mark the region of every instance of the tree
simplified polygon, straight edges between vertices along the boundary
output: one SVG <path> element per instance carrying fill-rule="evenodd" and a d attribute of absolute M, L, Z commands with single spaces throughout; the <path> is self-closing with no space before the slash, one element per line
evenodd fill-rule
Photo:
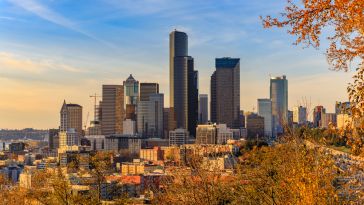
<path fill-rule="evenodd" d="M 358 122 L 354 128 L 350 139 L 353 152 L 358 153 L 364 153 L 364 140 L 363 136 L 364 130 L 364 96 L 364 0 L 304 0 L 300 1 L 288 0 L 283 13 L 277 18 L 269 16 L 262 18 L 264 28 L 279 27 L 288 27 L 288 33 L 292 35 L 296 36 L 295 45 L 302 44 L 316 48 L 320 47 L 320 38 L 324 29 L 328 28 L 334 32 L 326 38 L 330 41 L 330 45 L 327 49 L 327 59 L 334 71 L 342 70 L 347 71 L 352 67 L 351 64 L 354 64 L 357 72 L 354 76 L 354 82 L 348 85 L 348 89 L 349 99 L 351 103 L 354 122 Z"/>
<path fill-rule="evenodd" d="M 335 70 L 343 70 L 347 71 L 351 62 L 357 58 L 363 62 L 364 58 L 364 1 L 360 0 L 304 0 L 300 3 L 295 3 L 296 1 L 292 0 L 288 0 L 288 4 L 285 9 L 280 18 L 273 18 L 270 16 L 265 17 L 263 20 L 264 27 L 268 28 L 273 27 L 290 27 L 288 33 L 297 37 L 295 44 L 299 44 L 302 43 L 308 46 L 312 46 L 316 48 L 320 46 L 320 37 L 324 28 L 329 27 L 334 30 L 334 34 L 328 37 L 329 41 L 331 42 L 330 46 L 327 50 L 327 54 L 328 60 Z"/>

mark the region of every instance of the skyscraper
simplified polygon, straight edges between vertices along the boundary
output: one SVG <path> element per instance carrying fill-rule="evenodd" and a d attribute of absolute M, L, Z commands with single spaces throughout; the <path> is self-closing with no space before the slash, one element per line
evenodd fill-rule
<path fill-rule="evenodd" d="M 194 70 L 193 60 L 189 61 L 188 70 L 188 130 L 191 136 L 196 136 L 196 129 L 198 122 L 198 97 L 199 93 L 198 88 L 198 71 Z"/>
<path fill-rule="evenodd" d="M 149 101 L 149 97 L 152 93 L 153 94 L 159 93 L 159 84 L 157 83 L 140 83 L 140 96 L 139 100 L 142 101 Z"/>
<path fill-rule="evenodd" d="M 239 120 L 240 112 L 240 58 L 216 58 L 215 65 L 216 63 L 216 70 L 211 77 L 211 121 L 221 124 L 227 124 L 228 127 L 235 128 L 240 128 L 240 118 Z"/>
<path fill-rule="evenodd" d="M 151 96 L 150 94 L 149 105 L 148 117 L 149 119 L 149 126 L 148 135 L 152 137 L 156 137 L 161 138 L 163 137 L 163 130 L 164 130 L 163 126 L 164 122 L 163 122 L 164 94 L 152 94 Z"/>
<path fill-rule="evenodd" d="M 206 94 L 200 94 L 199 97 L 199 123 L 202 124 L 206 124 L 208 121 L 208 95 Z"/>
<path fill-rule="evenodd" d="M 172 126 L 173 125 L 178 128 L 188 129 L 186 130 L 192 131 L 192 136 L 195 132 L 195 128 L 197 123 L 198 113 L 198 73 L 194 69 L 194 61 L 192 57 L 188 56 L 188 38 L 186 33 L 174 30 L 176 31 L 170 32 L 170 117 L 173 122 L 168 123 Z M 170 129 L 174 129 L 174 127 L 170 127 Z"/>
<path fill-rule="evenodd" d="M 74 129 L 75 132 L 80 136 L 82 136 L 82 106 L 81 106 L 77 104 L 67 104 L 65 99 L 60 112 L 60 132 L 66 132 L 70 129 Z"/>
<path fill-rule="evenodd" d="M 258 115 L 264 117 L 264 135 L 270 138 L 272 137 L 272 101 L 269 99 L 258 99 Z"/>
<path fill-rule="evenodd" d="M 123 83 L 124 91 L 124 105 L 125 115 L 124 119 L 130 119 L 134 121 L 136 121 L 136 106 L 139 99 L 139 82 L 135 80 L 131 74 L 130 75 Z"/>
<path fill-rule="evenodd" d="M 124 89 L 122 85 L 103 85 L 102 88 L 101 118 L 101 125 L 102 135 L 120 134 L 124 133 L 123 132 L 124 104 Z"/>
<path fill-rule="evenodd" d="M 153 115 L 150 112 L 150 107 L 151 105 L 150 96 L 159 93 L 159 84 L 157 83 L 140 83 L 140 96 L 137 107 L 137 127 L 138 133 L 142 135 L 143 136 L 149 136 L 150 132 L 150 124 L 151 124 L 149 115 Z"/>
<path fill-rule="evenodd" d="M 288 123 L 288 82 L 285 75 L 278 77 L 271 77 L 270 82 L 270 98 L 272 102 L 272 109 L 274 133 L 283 133 L 283 129 L 284 125 Z"/>

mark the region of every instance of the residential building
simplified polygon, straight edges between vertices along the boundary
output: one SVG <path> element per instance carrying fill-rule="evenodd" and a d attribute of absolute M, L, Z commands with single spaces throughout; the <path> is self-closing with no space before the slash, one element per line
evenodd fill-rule
<path fill-rule="evenodd" d="M 131 155 L 139 155 L 139 154 L 141 147 L 141 138 L 137 135 L 110 135 L 105 137 L 105 150 L 118 152 L 119 153 L 127 153 Z"/>
<path fill-rule="evenodd" d="M 239 128 L 240 126 L 240 65 L 240 58 L 216 58 L 215 63 L 216 71 L 212 74 L 211 79 L 211 122 L 219 124 L 227 124 L 228 127 L 235 128 Z"/>
<path fill-rule="evenodd" d="M 150 161 L 159 161 L 163 160 L 163 152 L 160 147 L 154 147 L 151 149 L 141 149 L 140 152 L 140 158 L 141 160 Z"/>

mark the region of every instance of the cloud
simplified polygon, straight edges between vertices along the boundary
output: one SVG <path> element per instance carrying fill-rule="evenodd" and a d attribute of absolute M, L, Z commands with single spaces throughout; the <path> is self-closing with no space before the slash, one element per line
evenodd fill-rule
<path fill-rule="evenodd" d="M 86 72 L 86 70 L 62 63 L 53 61 L 48 59 L 47 60 L 43 59 L 35 59 L 25 58 L 21 56 L 16 55 L 12 53 L 0 52 L 0 71 L 3 73 L 15 73 L 24 72 L 30 74 L 43 74 L 50 71 L 59 71 L 75 73 L 82 73 Z"/>
<path fill-rule="evenodd" d="M 92 34 L 83 30 L 75 23 L 69 19 L 54 11 L 50 9 L 36 0 L 7 0 L 10 2 L 15 5 L 24 9 L 31 13 L 32 13 L 43 19 L 63 27 L 79 33 L 84 35 L 101 43 L 111 48 L 115 48 L 115 46 L 104 40 L 98 38 Z"/>

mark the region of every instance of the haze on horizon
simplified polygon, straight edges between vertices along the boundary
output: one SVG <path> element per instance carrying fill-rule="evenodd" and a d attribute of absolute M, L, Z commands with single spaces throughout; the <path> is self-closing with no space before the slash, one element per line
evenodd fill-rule
<path fill-rule="evenodd" d="M 210 77 L 214 69 L 214 61 L 216 57 L 241 57 L 241 108 L 246 111 L 252 111 L 256 105 L 257 98 L 269 98 L 269 76 L 287 75 L 289 87 L 289 108 L 299 104 L 303 98 L 309 99 L 312 108 L 320 104 L 327 108 L 328 112 L 333 112 L 335 101 L 347 101 L 346 86 L 351 80 L 352 73 L 330 71 L 323 50 L 303 49 L 292 45 L 293 39 L 289 37 L 284 30 L 271 29 L 263 30 L 259 15 L 278 15 L 287 1 L 259 0 L 255 1 L 239 0 L 210 1 L 198 0 L 179 1 L 157 0 L 96 0 L 92 2 L 64 0 L 57 1 L 43 0 L 0 0 L 0 128 L 56 128 L 59 123 L 59 113 L 64 99 L 68 102 L 82 105 L 84 115 L 90 114 L 89 120 L 93 115 L 93 100 L 88 96 L 94 93 L 101 94 L 101 84 L 121 84 L 131 73 L 139 82 L 156 82 L 160 84 L 160 91 L 165 94 L 165 105 L 169 106 L 169 65 L 168 56 L 169 48 L 168 35 L 174 28 L 186 32 L 189 37 L 189 54 L 195 58 L 195 67 L 199 72 L 199 86 L 201 94 L 209 94 Z"/>

